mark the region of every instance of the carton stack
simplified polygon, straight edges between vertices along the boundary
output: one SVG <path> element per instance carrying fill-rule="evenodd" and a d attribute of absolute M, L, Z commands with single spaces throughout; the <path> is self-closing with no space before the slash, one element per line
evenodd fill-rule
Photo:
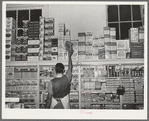
<path fill-rule="evenodd" d="M 93 57 L 92 56 L 93 60 L 98 60 L 98 53 L 99 41 L 99 37 L 97 36 L 93 36 L 93 41 L 92 48 L 93 52 L 92 50 L 92 55 Z"/>
<path fill-rule="evenodd" d="M 44 43 L 43 54 L 44 52 L 43 56 L 43 60 L 52 60 L 52 38 L 54 35 L 54 18 L 45 18 L 44 21 Z"/>
<path fill-rule="evenodd" d="M 78 52 L 79 60 L 85 60 L 86 58 L 86 40 L 85 33 L 78 33 Z"/>
<path fill-rule="evenodd" d="M 15 61 L 15 36 L 16 38 L 15 31 L 15 20 L 11 17 L 7 18 L 6 19 L 6 47 L 5 45 L 6 49 L 6 58 L 5 56 L 6 60 L 7 61 Z"/>
<path fill-rule="evenodd" d="M 102 34 L 100 37 L 99 35 L 99 39 L 98 50 L 98 59 L 105 59 L 105 46 L 104 42 L 105 44 L 104 36 Z"/>
<path fill-rule="evenodd" d="M 39 54 L 38 58 L 39 56 L 39 60 L 43 60 L 43 53 L 44 49 L 43 51 L 44 47 L 44 24 L 45 24 L 44 20 L 45 18 L 41 16 L 40 15 L 39 21 L 40 19 L 40 23 L 39 34 L 39 43 L 40 45 Z"/>
<path fill-rule="evenodd" d="M 111 54 L 111 46 L 110 33 L 110 28 L 108 27 L 104 27 L 104 32 L 103 30 L 104 35 L 105 47 L 105 59 L 111 59 L 111 57 L 109 56 L 111 56 L 110 52 Z"/>
<path fill-rule="evenodd" d="M 134 43 L 133 41 L 131 44 L 131 53 L 130 54 L 131 58 L 143 58 L 144 56 L 144 43 L 140 42 Z"/>
<path fill-rule="evenodd" d="M 130 54 L 131 58 L 143 58 L 144 56 L 144 28 L 142 27 L 138 27 L 140 28 L 130 28 L 129 33 L 129 38 L 131 43 L 130 44 L 131 50 Z"/>
<path fill-rule="evenodd" d="M 39 29 L 40 25 L 39 27 L 39 21 L 30 21 L 28 24 L 28 37 L 29 35 L 28 42 L 28 61 L 38 61 L 39 49 Z"/>
<path fill-rule="evenodd" d="M 111 54 L 110 52 L 111 55 L 111 59 L 117 59 L 117 51 L 116 38 L 116 28 L 110 28 L 110 33 L 111 47 Z"/>
<path fill-rule="evenodd" d="M 85 33 L 86 37 L 86 60 L 92 60 L 93 58 L 92 59 L 93 46 L 92 48 L 93 39 L 92 32 L 87 32 Z"/>
<path fill-rule="evenodd" d="M 52 37 L 52 61 L 54 61 L 58 60 L 58 38 L 56 37 Z"/>
<path fill-rule="evenodd" d="M 63 45 L 65 45 L 64 41 L 65 29 L 65 24 L 63 23 L 59 23 L 58 26 L 58 60 L 64 60 L 64 52 L 67 52 L 65 50 L 65 46 Z M 66 57 L 66 56 L 65 55 L 65 57 Z"/>

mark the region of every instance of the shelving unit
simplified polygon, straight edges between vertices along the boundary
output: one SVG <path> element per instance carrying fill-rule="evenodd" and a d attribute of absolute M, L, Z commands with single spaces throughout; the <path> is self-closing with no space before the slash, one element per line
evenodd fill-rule
<path fill-rule="evenodd" d="M 121 67 L 125 65 L 144 65 L 144 59 L 120 59 L 112 60 L 101 59 L 103 60 L 95 61 L 73 61 L 73 66 L 79 69 L 77 73 L 74 70 L 74 74 L 79 74 L 78 75 L 78 77 L 77 77 L 79 81 L 78 84 L 78 89 L 76 90 L 71 90 L 70 92 L 70 96 L 72 92 L 73 93 L 77 92 L 78 94 L 78 102 L 70 102 L 70 104 L 79 104 L 79 107 L 77 108 L 81 109 L 82 104 L 81 99 L 82 99 L 81 92 L 98 94 L 103 93 L 109 93 L 114 94 L 117 92 L 113 90 L 92 90 L 82 90 L 81 83 L 81 79 L 86 79 L 86 77 L 82 78 L 81 75 L 81 67 L 92 66 L 97 67 L 95 66 L 112 65 L 119 65 L 119 70 L 121 70 Z M 40 100 L 41 100 L 40 93 L 44 93 L 44 98 L 46 97 L 45 94 L 48 91 L 45 89 L 41 90 L 40 87 L 40 80 L 49 80 L 53 78 L 54 77 L 40 77 L 40 67 L 45 67 L 43 66 L 50 67 L 54 67 L 56 63 L 61 62 L 59 61 L 54 62 L 50 61 L 41 61 L 37 62 L 11 62 L 7 63 L 6 61 L 6 67 L 30 67 L 35 66 L 38 68 L 37 75 L 37 90 L 12 90 L 10 91 L 21 92 L 37 92 L 37 99 L 36 97 L 37 102 L 27 102 L 23 104 L 35 104 L 38 106 L 35 108 L 43 108 L 42 106 L 45 105 L 45 103 L 43 99 L 41 103 Z M 119 80 L 119 84 L 123 84 L 121 82 L 122 79 L 131 79 L 144 78 L 142 77 L 132 77 L 130 76 L 126 77 L 122 76 L 121 71 L 119 77 L 92 77 L 92 79 L 96 79 L 100 81 L 97 82 L 106 83 L 107 83 L 107 80 L 115 80 L 113 79 Z M 120 98 L 120 102 L 103 102 L 98 101 L 98 103 L 96 102 L 85 103 L 83 104 L 98 105 L 120 105 L 120 108 L 124 107 L 122 106 L 128 104 L 141 105 L 139 104 L 144 105 L 141 103 L 136 103 L 138 102 L 131 103 L 133 102 L 127 103 L 122 101 L 122 95 Z M 67 66 L 68 62 L 66 61 L 64 61 L 60 63 L 63 63 L 66 67 L 67 70 Z M 36 79 L 32 79 L 30 80 L 34 80 Z M 13 80 L 13 78 L 10 79 Z M 25 80 L 29 78 L 24 79 Z M 41 106 L 39 105 L 43 105 Z M 103 108 L 102 106 L 101 108 Z M 135 93 L 135 90 L 134 91 Z"/>

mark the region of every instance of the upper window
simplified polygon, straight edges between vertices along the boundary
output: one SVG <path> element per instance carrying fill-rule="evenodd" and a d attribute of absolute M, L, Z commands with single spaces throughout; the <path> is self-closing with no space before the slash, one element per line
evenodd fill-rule
<path fill-rule="evenodd" d="M 131 28 L 133 28 L 138 27 L 143 25 L 143 21 L 141 15 L 141 9 L 140 5 L 108 5 L 108 10 L 107 8 L 108 16 L 108 26 L 111 27 L 115 27 L 116 29 L 116 39 L 125 39 L 129 38 L 128 34 L 128 30 Z"/>

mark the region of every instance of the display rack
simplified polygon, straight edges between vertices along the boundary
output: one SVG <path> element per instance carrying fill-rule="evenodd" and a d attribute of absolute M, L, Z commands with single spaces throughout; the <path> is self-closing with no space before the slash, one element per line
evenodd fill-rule
<path fill-rule="evenodd" d="M 122 64 L 123 65 L 128 65 L 132 64 L 137 65 L 144 65 L 144 59 L 107 59 L 102 59 L 98 61 L 73 61 L 73 66 L 77 66 L 79 69 L 78 76 L 79 74 L 78 80 L 79 78 L 79 86 L 78 90 L 71 90 L 71 92 L 78 92 L 79 94 L 79 98 L 78 102 L 73 102 L 70 104 L 79 104 L 79 107 L 77 108 L 81 109 L 81 98 L 82 100 L 81 94 L 82 92 L 99 93 L 113 93 L 113 91 L 95 90 L 82 90 L 81 85 L 81 75 L 80 70 L 81 66 L 93 66 L 110 65 L 119 65 L 121 69 Z M 40 66 L 55 66 L 55 64 L 60 62 L 64 64 L 66 67 L 68 64 L 68 62 L 66 61 L 38 61 L 36 62 L 6 62 L 6 67 L 10 67 L 21 66 L 21 67 L 26 66 L 28 67 L 32 66 L 36 66 L 38 71 L 36 72 L 37 74 L 37 87 L 38 87 L 36 91 L 37 91 L 37 99 L 35 103 L 37 104 L 37 107 L 35 108 L 43 108 L 39 105 L 45 105 L 45 102 L 40 102 L 40 93 L 44 92 L 48 92 L 47 91 L 46 89 L 40 90 L 40 79 L 50 80 L 52 78 L 39 77 L 40 71 Z M 120 102 L 119 103 L 115 102 L 99 102 L 98 104 L 118 105 L 120 105 L 121 110 L 124 104 L 131 104 L 138 105 L 143 103 L 136 103 L 138 102 L 130 103 L 123 103 L 122 99 L 122 95 L 120 98 Z M 124 77 L 121 75 L 118 76 L 120 77 L 100 77 L 103 78 L 106 80 L 109 79 L 115 79 L 115 78 L 119 80 L 121 85 L 121 78 L 129 78 L 127 79 L 134 78 L 138 78 L 136 77 Z M 96 105 L 96 103 L 92 102 L 94 103 L 89 103 L 93 105 L 92 106 Z M 20 91 L 21 90 L 16 90 L 18 91 L 22 92 L 25 90 Z M 30 90 L 28 91 L 32 91 L 34 90 Z M 28 103 L 26 104 L 30 104 L 32 103 Z M 16 91 L 15 89 L 14 91 Z M 116 93 L 115 91 L 114 93 Z"/>

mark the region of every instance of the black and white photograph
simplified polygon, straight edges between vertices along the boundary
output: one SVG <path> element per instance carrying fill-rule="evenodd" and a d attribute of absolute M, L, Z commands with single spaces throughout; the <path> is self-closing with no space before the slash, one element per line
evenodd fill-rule
<path fill-rule="evenodd" d="M 147 93 L 147 58 L 148 42 L 147 33 L 148 27 L 147 23 L 148 19 L 147 12 L 147 2 L 101 2 L 97 1 L 91 2 L 84 1 L 80 2 L 68 1 L 23 1 L 19 2 L 13 1 L 3 1 L 2 6 L 2 118 L 5 119 L 136 119 L 147 119 Z"/>

